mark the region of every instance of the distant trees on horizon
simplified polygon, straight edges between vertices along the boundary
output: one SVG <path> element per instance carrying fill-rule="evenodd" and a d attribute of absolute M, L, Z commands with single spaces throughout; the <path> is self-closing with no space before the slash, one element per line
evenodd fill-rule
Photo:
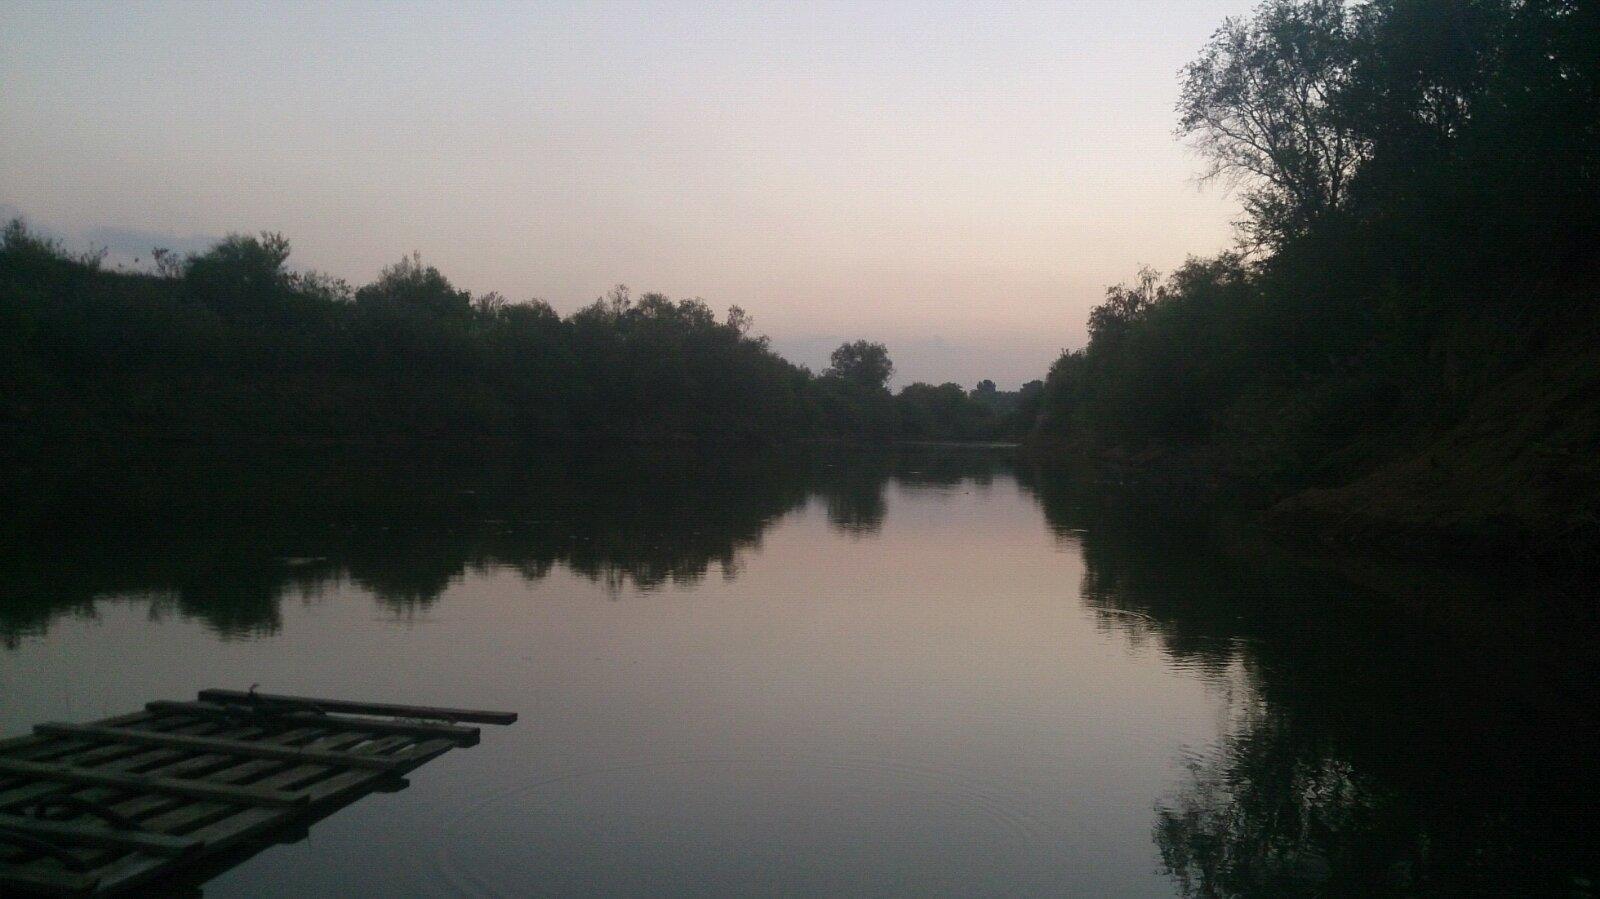
<path fill-rule="evenodd" d="M 464 292 L 413 253 L 359 288 L 323 274 L 288 270 L 289 242 L 278 234 L 234 235 L 191 257 L 155 252 L 155 273 L 105 272 L 94 255 L 74 255 L 13 221 L 0 236 L 0 432 L 484 433 L 766 439 L 793 435 L 966 440 L 1029 434 L 1120 440 L 1159 438 L 1250 441 L 1283 449 L 1404 432 L 1414 440 L 1461 422 L 1487 387 L 1587 350 L 1600 306 L 1600 0 L 1265 0 L 1250 17 L 1226 20 L 1181 77 L 1177 132 L 1207 159 L 1207 174 L 1238 189 L 1245 209 L 1236 249 L 1111 287 L 1088 319 L 1088 346 L 1061 354 L 1045 379 L 1016 391 L 918 383 L 890 391 L 893 363 L 884 344 L 860 340 L 843 343 L 820 374 L 779 358 L 738 306 L 720 319 L 704 301 L 617 289 L 564 318 L 546 304 Z M 1527 394 L 1514 405 L 1562 408 L 1538 420 L 1591 424 L 1555 394 Z"/>
<path fill-rule="evenodd" d="M 280 234 L 230 235 L 205 251 L 182 257 L 157 249 L 154 272 L 104 271 L 97 255 L 74 255 L 14 220 L 0 234 L 0 350 L 8 350 L 1 366 L 0 433 L 295 434 L 514 434 L 536 436 L 626 436 L 758 439 L 792 436 L 988 438 L 1026 432 L 1032 419 L 988 395 L 981 401 L 955 385 L 910 385 L 895 395 L 887 387 L 894 366 L 883 344 L 854 340 L 834 351 L 832 367 L 818 376 L 779 357 L 736 305 L 720 320 L 704 301 L 646 293 L 635 297 L 622 285 L 564 319 L 542 301 L 514 303 L 495 293 L 473 296 L 412 253 L 358 289 L 325 274 L 289 271 L 290 242 Z"/>

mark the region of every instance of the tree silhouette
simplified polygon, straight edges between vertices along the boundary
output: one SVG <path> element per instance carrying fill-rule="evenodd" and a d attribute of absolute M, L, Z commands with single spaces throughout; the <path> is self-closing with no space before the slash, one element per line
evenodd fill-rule
<path fill-rule="evenodd" d="M 1228 19 L 1183 73 L 1179 129 L 1210 161 L 1209 174 L 1244 183 L 1249 235 L 1258 245 L 1279 246 L 1342 204 L 1352 176 L 1370 149 L 1337 114 L 1336 102 L 1351 76 L 1353 19 L 1344 0 L 1267 0 L 1250 19 Z"/>
<path fill-rule="evenodd" d="M 863 340 L 842 344 L 830 356 L 831 366 L 826 373 L 860 387 L 875 390 L 884 390 L 895 369 L 884 344 Z"/>
<path fill-rule="evenodd" d="M 423 266 L 419 252 L 413 254 L 382 270 L 377 281 L 355 291 L 355 301 L 362 306 L 395 310 L 414 310 L 440 317 L 463 317 L 473 310 L 473 301 L 469 292 L 455 289 L 448 279 L 433 266 Z M 503 298 L 486 299 L 478 308 L 491 316 L 504 306 Z"/>

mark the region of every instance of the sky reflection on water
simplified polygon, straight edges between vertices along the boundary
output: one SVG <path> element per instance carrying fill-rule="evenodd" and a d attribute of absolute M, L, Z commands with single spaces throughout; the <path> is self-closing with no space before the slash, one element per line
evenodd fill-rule
<path fill-rule="evenodd" d="M 1480 596 L 1424 572 L 1363 573 L 1380 591 L 1282 557 L 1229 517 L 1174 498 L 1081 492 L 1007 450 L 837 449 L 735 461 L 558 460 L 545 480 L 300 497 L 279 489 L 237 506 L 121 514 L 123 524 L 8 535 L 0 554 L 0 732 L 15 733 L 40 720 L 94 718 L 215 684 L 521 710 L 522 723 L 435 764 L 402 793 L 373 797 L 315 826 L 308 840 L 270 850 L 207 885 L 216 895 L 367 890 L 401 893 L 635 892 L 697 894 L 732 891 L 1285 895 L 1341 889 L 1392 892 L 1582 888 L 1595 815 L 1578 800 L 1593 785 L 1592 664 L 1582 649 L 1593 622 L 1553 603 L 1526 609 L 1479 580 Z"/>

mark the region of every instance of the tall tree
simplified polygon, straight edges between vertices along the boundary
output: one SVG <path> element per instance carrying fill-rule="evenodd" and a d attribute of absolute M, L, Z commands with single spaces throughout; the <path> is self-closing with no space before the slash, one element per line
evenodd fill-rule
<path fill-rule="evenodd" d="M 1195 60 L 1183 69 L 1178 132 L 1210 159 L 1209 177 L 1222 177 L 1241 185 L 1248 220 L 1242 223 L 1245 237 L 1258 247 L 1270 250 L 1308 229 L 1315 221 L 1341 206 L 1351 178 L 1369 148 L 1344 124 L 1337 112 L 1336 98 L 1351 77 L 1354 21 L 1343 0 L 1268 0 L 1250 19 L 1228 18 Z"/>
<path fill-rule="evenodd" d="M 184 263 L 183 276 L 191 291 L 215 307 L 231 311 L 257 311 L 280 298 L 289 279 L 284 266 L 290 254 L 290 241 L 280 233 L 262 232 L 259 236 L 230 234 L 206 252 L 191 256 Z"/>
<path fill-rule="evenodd" d="M 894 367 L 884 344 L 861 340 L 840 345 L 830 356 L 831 366 L 826 374 L 838 377 L 846 381 L 871 389 L 886 389 L 888 380 L 893 375 Z"/>
<path fill-rule="evenodd" d="M 456 289 L 436 267 L 423 265 L 419 253 L 414 253 L 383 269 L 378 280 L 357 290 L 355 296 L 357 303 L 372 308 L 386 308 L 398 310 L 416 310 L 443 317 L 464 317 L 472 312 L 472 298 L 470 292 Z"/>

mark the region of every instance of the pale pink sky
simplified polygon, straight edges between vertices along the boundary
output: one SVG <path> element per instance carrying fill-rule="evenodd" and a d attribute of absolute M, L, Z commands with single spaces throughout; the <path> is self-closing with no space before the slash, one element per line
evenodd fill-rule
<path fill-rule="evenodd" d="M 1037 4 L 805 3 L 316 4 L 0 4 L 0 205 L 68 238 L 141 253 L 157 242 L 182 248 L 228 231 L 281 230 L 295 242 L 293 262 L 361 282 L 413 249 L 465 288 L 543 299 L 567 313 L 617 283 L 746 308 L 782 353 L 815 368 L 843 338 L 885 340 L 905 382 L 994 379 L 1007 388 L 1041 375 L 1060 348 L 1082 344 L 1086 310 L 1142 262 L 1163 269 L 1228 246 L 1237 204 L 1219 187 L 1195 184 L 1199 163 L 1172 135 L 1178 71 L 1225 16 L 1248 12 L 1250 0 L 1128 0 Z"/>

